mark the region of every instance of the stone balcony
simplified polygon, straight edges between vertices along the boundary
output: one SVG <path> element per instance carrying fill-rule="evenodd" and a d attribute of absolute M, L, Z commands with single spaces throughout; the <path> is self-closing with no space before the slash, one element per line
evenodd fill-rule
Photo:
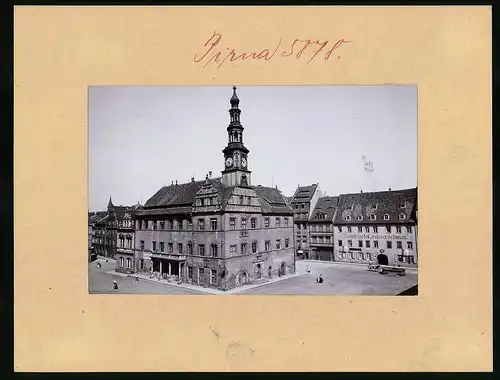
<path fill-rule="evenodd" d="M 186 260 L 186 255 L 180 254 L 181 255 L 165 253 L 156 252 L 152 252 L 151 254 L 151 258 L 155 258 L 168 260 L 180 262 Z"/>

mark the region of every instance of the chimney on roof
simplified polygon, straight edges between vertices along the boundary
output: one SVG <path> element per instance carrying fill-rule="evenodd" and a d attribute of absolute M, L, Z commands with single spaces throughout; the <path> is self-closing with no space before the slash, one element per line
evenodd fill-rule
<path fill-rule="evenodd" d="M 191 177 L 191 182 L 195 182 L 195 178 L 193 177 Z"/>
<path fill-rule="evenodd" d="M 212 179 L 212 171 L 209 171 L 209 178 Z"/>
<path fill-rule="evenodd" d="M 388 190 L 391 191 L 392 189 L 391 190 L 390 186 Z"/>
<path fill-rule="evenodd" d="M 360 193 L 363 193 L 363 190 L 361 188 Z"/>
<path fill-rule="evenodd" d="M 175 185 L 174 184 L 174 181 L 172 181 L 171 186 Z"/>
<path fill-rule="evenodd" d="M 175 183 L 176 187 L 178 185 L 178 181 L 176 179 Z"/>

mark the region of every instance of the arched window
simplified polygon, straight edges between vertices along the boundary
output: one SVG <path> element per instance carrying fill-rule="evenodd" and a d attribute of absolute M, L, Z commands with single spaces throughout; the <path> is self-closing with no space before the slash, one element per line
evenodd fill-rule
<path fill-rule="evenodd" d="M 127 258 L 127 267 L 129 270 L 132 266 L 132 260 L 129 258 Z"/>
<path fill-rule="evenodd" d="M 122 257 L 120 257 L 119 264 L 120 262 L 120 267 L 124 267 L 124 258 Z"/>

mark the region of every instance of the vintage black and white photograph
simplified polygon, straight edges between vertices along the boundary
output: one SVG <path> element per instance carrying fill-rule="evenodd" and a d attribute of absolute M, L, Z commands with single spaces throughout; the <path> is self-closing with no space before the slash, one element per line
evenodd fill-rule
<path fill-rule="evenodd" d="M 418 282 L 417 139 L 417 87 L 408 85 L 364 86 L 247 86 L 235 84 L 226 86 L 94 86 L 88 88 L 88 279 L 90 294 L 282 295 L 417 295 Z"/>

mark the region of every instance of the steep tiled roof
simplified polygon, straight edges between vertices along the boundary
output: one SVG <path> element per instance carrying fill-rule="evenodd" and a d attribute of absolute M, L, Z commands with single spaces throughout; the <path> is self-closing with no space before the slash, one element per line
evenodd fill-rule
<path fill-rule="evenodd" d="M 297 203 L 309 202 L 312 198 L 318 186 L 317 184 L 313 184 L 309 186 L 299 186 L 296 191 L 291 201 L 292 204 Z"/>
<path fill-rule="evenodd" d="M 288 214 L 292 216 L 293 212 L 283 196 L 277 188 L 266 187 L 262 186 L 253 186 L 254 190 L 256 191 L 257 195 L 261 201 L 262 208 L 262 212 L 266 214 Z"/>
<path fill-rule="evenodd" d="M 309 222 L 321 222 L 328 221 L 332 222 L 335 215 L 339 201 L 339 197 L 333 197 L 327 196 L 318 198 L 315 209 L 313 211 Z M 324 214 L 324 218 L 320 217 Z"/>
<path fill-rule="evenodd" d="M 186 206 L 182 207 L 176 207 L 160 208 L 146 209 L 137 211 L 135 215 L 137 216 L 141 216 L 164 215 L 183 215 L 188 214 L 191 212 L 192 208 L 191 206 Z"/>
<path fill-rule="evenodd" d="M 409 223 L 415 222 L 415 215 L 416 197 L 417 193 L 416 188 L 407 189 L 377 192 L 358 193 L 348 194 L 341 194 L 338 209 L 334 223 L 337 224 L 357 224 L 361 223 L 366 224 Z M 370 219 L 370 215 L 375 215 L 375 220 Z M 388 219 L 384 219 L 384 215 L 388 215 Z M 404 215 L 403 219 L 400 218 L 400 214 Z M 346 217 L 351 218 L 347 221 Z"/>
<path fill-rule="evenodd" d="M 162 188 L 145 203 L 144 208 L 163 207 L 171 207 L 185 205 L 192 205 L 195 201 L 197 192 L 206 180 L 201 181 L 197 181 L 167 186 Z M 219 178 L 209 180 L 216 189 L 220 188 L 222 186 Z"/>

